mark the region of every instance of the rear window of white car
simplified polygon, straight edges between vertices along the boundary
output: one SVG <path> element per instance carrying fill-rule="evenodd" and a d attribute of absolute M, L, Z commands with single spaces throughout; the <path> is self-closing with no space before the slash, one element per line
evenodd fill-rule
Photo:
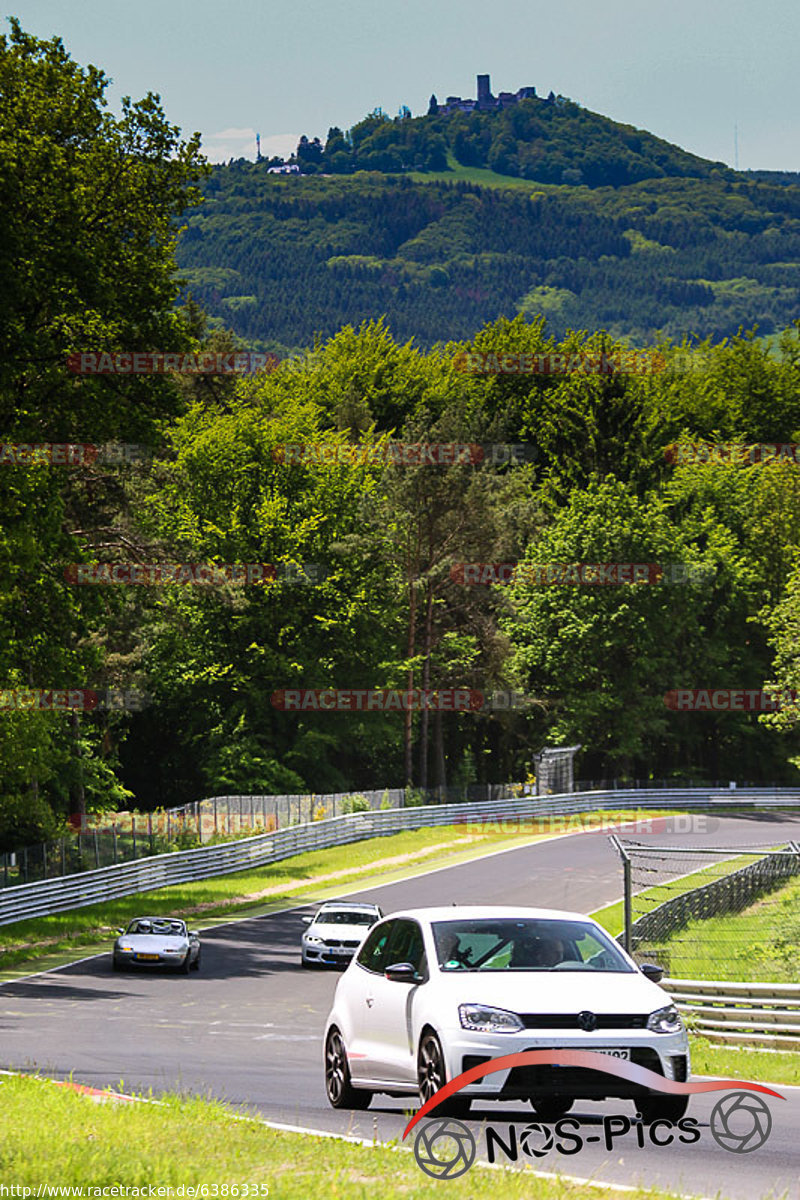
<path fill-rule="evenodd" d="M 629 973 L 633 971 L 610 937 L 592 925 L 583 922 L 527 919 L 474 919 L 434 922 L 432 927 L 438 965 L 442 971 L 567 971 L 588 972 L 595 971 Z"/>

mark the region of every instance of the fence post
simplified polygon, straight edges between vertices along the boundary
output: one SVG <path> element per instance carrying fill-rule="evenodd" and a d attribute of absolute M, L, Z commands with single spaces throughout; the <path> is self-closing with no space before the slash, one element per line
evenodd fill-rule
<path fill-rule="evenodd" d="M 46 879 L 48 878 L 47 871 L 47 843 L 42 843 L 43 867 L 43 878 Z"/>
<path fill-rule="evenodd" d="M 214 807 L 214 831 L 215 835 L 218 834 L 218 816 L 217 801 L 216 796 L 213 801 Z"/>
<path fill-rule="evenodd" d="M 118 861 L 118 852 L 117 829 L 116 821 L 112 826 L 113 844 L 114 865 L 116 865 Z"/>
<path fill-rule="evenodd" d="M 98 842 L 98 833 L 96 825 L 93 831 L 96 866 L 98 869 L 100 866 L 99 845 Z"/>
<path fill-rule="evenodd" d="M 152 825 L 152 813 L 148 811 L 148 829 L 149 845 L 151 856 L 154 851 L 154 847 Z"/>
<path fill-rule="evenodd" d="M 132 844 L 132 855 L 134 861 L 137 857 L 136 824 L 136 818 L 135 813 L 131 813 L 131 820 Z"/>
<path fill-rule="evenodd" d="M 23 849 L 23 866 L 24 882 L 27 883 L 28 881 L 28 862 L 27 845 Z"/>
<path fill-rule="evenodd" d="M 8 887 L 8 854 L 4 852 L 3 856 L 4 876 L 4 887 Z"/>

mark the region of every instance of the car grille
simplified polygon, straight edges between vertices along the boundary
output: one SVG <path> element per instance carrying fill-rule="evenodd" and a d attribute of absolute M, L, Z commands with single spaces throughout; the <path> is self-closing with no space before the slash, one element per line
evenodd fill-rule
<path fill-rule="evenodd" d="M 525 1027 L 529 1029 L 541 1028 L 556 1029 L 581 1029 L 577 1013 L 559 1014 L 525 1013 L 519 1015 Z M 595 1014 L 597 1023 L 595 1028 L 599 1030 L 610 1029 L 646 1029 L 648 1014 Z"/>
<path fill-rule="evenodd" d="M 330 947 L 337 947 L 356 948 L 360 944 L 358 940 L 326 939 L 323 939 L 323 945 Z"/>
<path fill-rule="evenodd" d="M 579 1098 L 602 1098 L 610 1094 L 619 1097 L 634 1097 L 648 1093 L 648 1088 L 617 1078 L 610 1078 L 597 1071 L 573 1067 L 525 1066 L 512 1069 L 502 1089 L 503 1098 L 520 1098 L 538 1095 L 569 1095 Z M 631 1062 L 651 1070 L 658 1074 L 663 1074 L 659 1057 L 655 1050 L 645 1047 L 631 1049 Z"/>

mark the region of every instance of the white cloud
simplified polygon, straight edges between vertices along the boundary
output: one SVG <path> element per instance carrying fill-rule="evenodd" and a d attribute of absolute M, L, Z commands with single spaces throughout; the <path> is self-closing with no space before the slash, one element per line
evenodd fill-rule
<path fill-rule="evenodd" d="M 211 162 L 218 163 L 242 157 L 252 160 L 256 158 L 256 130 L 251 128 L 237 128 L 234 127 L 206 135 L 202 143 L 202 152 Z M 294 152 L 301 136 L 295 133 L 280 133 L 261 137 L 261 155 L 266 158 L 278 155 L 287 157 Z"/>

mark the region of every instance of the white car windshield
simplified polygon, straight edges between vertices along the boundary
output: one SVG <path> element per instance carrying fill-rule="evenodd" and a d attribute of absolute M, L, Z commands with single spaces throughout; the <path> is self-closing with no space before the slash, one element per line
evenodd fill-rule
<path fill-rule="evenodd" d="M 356 911 L 336 910 L 325 910 L 317 913 L 315 919 L 315 923 L 326 924 L 340 924 L 364 926 L 371 926 L 378 919 L 376 914 Z"/>
<path fill-rule="evenodd" d="M 127 934 L 152 934 L 162 937 L 185 937 L 185 925 L 180 921 L 163 921 L 135 920 L 128 926 Z"/>
<path fill-rule="evenodd" d="M 632 972 L 634 968 L 625 960 L 610 937 L 587 922 L 527 919 L 482 919 L 437 921 L 432 924 L 439 968 L 444 972 L 483 971 L 579 971 Z"/>

